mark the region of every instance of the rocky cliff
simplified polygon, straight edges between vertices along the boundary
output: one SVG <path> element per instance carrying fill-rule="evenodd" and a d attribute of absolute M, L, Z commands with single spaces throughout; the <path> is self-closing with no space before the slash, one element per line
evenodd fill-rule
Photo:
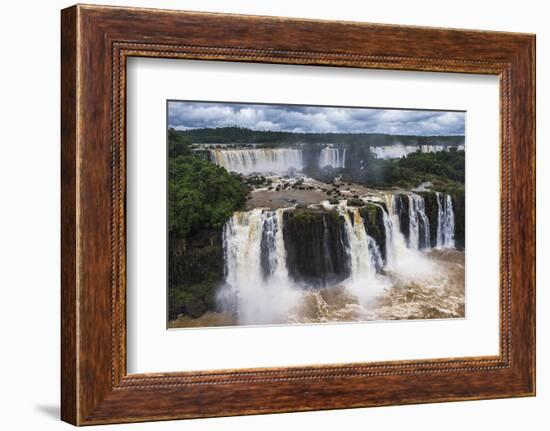
<path fill-rule="evenodd" d="M 218 284 L 223 281 L 224 271 L 224 264 L 222 236 L 222 228 L 191 233 L 186 239 L 178 238 L 170 238 L 168 254 L 169 276 L 169 319 L 175 319 L 179 313 L 194 317 L 200 316 L 209 310 L 215 309 L 215 289 Z"/>
<path fill-rule="evenodd" d="M 308 283 L 314 286 L 324 286 L 328 284 L 341 281 L 349 276 L 349 267 L 345 248 L 347 241 L 345 235 L 343 219 L 334 211 L 306 209 L 287 210 L 284 214 L 283 234 L 287 256 L 287 267 L 290 275 L 295 281 Z"/>

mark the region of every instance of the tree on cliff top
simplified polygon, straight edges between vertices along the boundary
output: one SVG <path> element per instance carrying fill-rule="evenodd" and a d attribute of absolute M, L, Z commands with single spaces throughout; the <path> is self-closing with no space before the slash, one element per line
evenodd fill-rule
<path fill-rule="evenodd" d="M 431 182 L 436 186 L 434 190 L 442 191 L 459 188 L 463 188 L 465 179 L 465 152 L 453 149 L 431 153 L 416 152 L 399 159 L 381 159 L 371 156 L 366 160 L 366 169 L 346 170 L 343 175 L 343 179 L 374 187 L 396 187 L 411 188 L 419 186 L 423 182 Z"/>
<path fill-rule="evenodd" d="M 221 227 L 232 214 L 236 210 L 244 204 L 248 189 L 241 179 L 231 174 L 224 169 L 193 155 L 190 149 L 190 142 L 184 137 L 169 129 L 169 140 L 168 144 L 169 158 L 168 174 L 169 234 L 184 237 L 196 230 Z"/>

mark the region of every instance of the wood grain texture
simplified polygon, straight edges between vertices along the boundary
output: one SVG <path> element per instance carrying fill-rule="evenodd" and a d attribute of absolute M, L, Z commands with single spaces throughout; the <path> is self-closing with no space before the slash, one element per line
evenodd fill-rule
<path fill-rule="evenodd" d="M 61 251 L 62 258 L 61 275 L 62 288 L 61 293 L 61 311 L 62 315 L 61 328 L 61 417 L 66 421 L 73 423 L 77 422 L 78 413 L 77 376 L 78 372 L 77 355 L 77 301 L 76 292 L 77 286 L 76 271 L 76 214 L 77 210 L 76 199 L 76 98 L 77 30 L 76 8 L 71 8 L 62 15 L 61 28 L 61 162 Z"/>
<path fill-rule="evenodd" d="M 535 196 L 534 88 L 535 40 L 533 35 L 321 21 L 92 6 L 76 6 L 62 11 L 62 413 L 63 420 L 78 425 L 104 423 L 358 407 L 533 395 L 535 390 Z M 432 360 L 258 369 L 126 375 L 125 326 L 126 266 L 125 257 L 125 140 L 126 59 L 131 56 L 372 68 L 494 74 L 500 76 L 501 132 L 501 329 L 500 355 L 496 357 L 441 358 Z"/>

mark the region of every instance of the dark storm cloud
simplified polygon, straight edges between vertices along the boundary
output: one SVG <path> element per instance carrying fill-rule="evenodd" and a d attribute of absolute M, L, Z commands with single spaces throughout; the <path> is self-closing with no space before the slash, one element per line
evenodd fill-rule
<path fill-rule="evenodd" d="M 168 126 L 178 129 L 209 128 L 236 126 L 257 130 L 322 133 L 327 132 L 350 133 L 381 133 L 411 135 L 463 135 L 465 131 L 465 112 L 400 110 L 359 108 L 317 107 L 286 105 L 264 105 L 233 103 L 189 102 L 170 101 L 168 105 Z"/>

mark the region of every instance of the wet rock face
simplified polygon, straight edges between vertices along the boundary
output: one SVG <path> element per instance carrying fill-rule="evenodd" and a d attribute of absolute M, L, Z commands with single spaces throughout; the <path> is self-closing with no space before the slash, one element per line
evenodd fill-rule
<path fill-rule="evenodd" d="M 304 166 L 311 167 L 315 167 L 318 165 L 319 155 L 322 148 L 322 144 L 318 144 L 314 145 L 304 145 L 301 147 L 303 160 L 304 162 Z"/>
<path fill-rule="evenodd" d="M 343 219 L 334 211 L 303 209 L 298 209 L 290 211 L 285 211 L 283 218 L 283 234 L 287 256 L 287 266 L 290 277 L 299 282 L 303 282 L 315 286 L 324 286 L 342 281 L 350 275 L 350 270 L 346 250 L 347 240 L 345 234 Z"/>
<path fill-rule="evenodd" d="M 205 230 L 189 235 L 186 239 L 173 237 L 169 239 L 168 260 L 169 268 L 168 272 L 169 278 L 168 283 L 170 299 L 169 304 L 169 319 L 175 319 L 178 314 L 182 313 L 192 317 L 197 317 L 209 310 L 214 310 L 215 306 L 214 299 L 214 290 L 216 285 L 223 280 L 224 272 L 224 265 L 222 233 L 222 228 L 218 229 Z"/>
<path fill-rule="evenodd" d="M 400 223 L 400 228 L 401 232 L 404 236 L 406 241 L 409 242 L 410 228 L 409 205 L 408 195 L 396 195 L 396 211 L 398 215 Z"/>
<path fill-rule="evenodd" d="M 464 239 L 465 219 L 464 191 L 458 190 L 450 193 L 452 203 L 455 227 L 454 234 L 455 247 L 458 249 L 464 249 L 465 243 Z M 429 221 L 430 231 L 430 237 L 431 247 L 437 247 L 437 236 L 439 209 L 436 192 L 428 191 L 426 192 L 416 192 L 424 198 L 425 206 L 425 211 Z M 444 205 L 444 200 L 447 195 L 444 193 L 440 193 L 439 198 L 439 205 Z"/>
<path fill-rule="evenodd" d="M 213 275 L 222 280 L 224 271 L 223 264 L 223 253 L 222 228 L 218 229 L 204 230 L 193 235 L 189 235 L 187 239 L 177 238 L 170 238 L 169 243 L 169 272 L 170 278 L 169 282 L 174 284 L 189 283 L 196 283 L 204 281 L 205 274 Z"/>
<path fill-rule="evenodd" d="M 465 198 L 464 191 L 451 194 L 453 209 L 455 217 L 455 247 L 458 249 L 464 249 L 465 245 Z"/>
<path fill-rule="evenodd" d="M 435 192 L 428 191 L 424 192 L 416 192 L 424 198 L 425 211 L 428 218 L 430 231 L 429 238 L 430 238 L 430 242 L 429 246 L 433 247 L 437 246 L 437 237 L 439 210 L 437 198 L 437 194 Z"/>
<path fill-rule="evenodd" d="M 370 203 L 359 210 L 360 214 L 363 219 L 364 224 L 367 234 L 375 240 L 383 259 L 386 263 L 386 233 L 384 225 L 383 212 L 384 211 L 381 206 Z"/>

